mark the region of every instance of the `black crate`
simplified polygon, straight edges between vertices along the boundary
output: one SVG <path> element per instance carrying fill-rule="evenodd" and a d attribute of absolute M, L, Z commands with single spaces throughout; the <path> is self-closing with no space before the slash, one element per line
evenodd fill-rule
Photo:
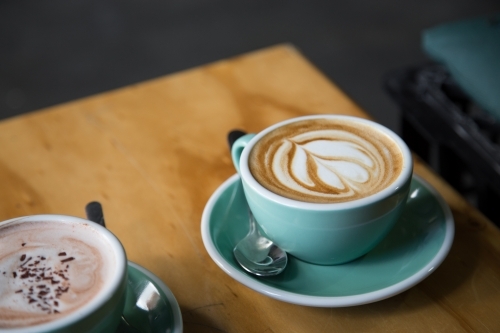
<path fill-rule="evenodd" d="M 410 148 L 424 160 L 467 199 L 494 222 L 500 226 L 500 192 L 500 125 L 498 120 L 472 102 L 456 83 L 444 67 L 434 63 L 425 64 L 392 72 L 385 77 L 384 84 L 386 90 L 399 106 L 402 113 L 401 136 Z"/>

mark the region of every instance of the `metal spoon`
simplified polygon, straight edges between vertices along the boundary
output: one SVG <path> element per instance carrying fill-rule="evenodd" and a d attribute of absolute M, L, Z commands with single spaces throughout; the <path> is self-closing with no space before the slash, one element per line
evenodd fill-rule
<path fill-rule="evenodd" d="M 250 229 L 247 235 L 241 240 L 238 243 L 232 251 L 237 261 L 244 270 L 258 276 L 271 276 L 279 274 L 285 269 L 288 260 L 287 253 L 276 245 L 270 240 L 261 235 L 258 228 L 253 214 L 249 208 L 249 221 Z M 238 138 L 246 134 L 245 132 L 238 130 L 233 130 L 228 135 L 228 141 L 230 148 Z"/>
<path fill-rule="evenodd" d="M 129 278 L 127 290 L 126 303 L 123 312 L 123 318 L 133 327 L 139 327 L 142 333 L 146 333 L 165 332 L 165 329 L 172 320 L 170 307 L 152 282 L 144 279 L 139 279 Z"/>
<path fill-rule="evenodd" d="M 251 211 L 249 209 L 249 217 L 250 229 L 248 234 L 241 240 L 238 243 L 233 250 L 233 253 L 236 259 L 242 268 L 248 272 L 258 276 L 272 276 L 281 273 L 285 268 L 287 264 L 287 253 L 277 246 L 270 240 L 262 236 L 257 228 L 255 219 Z"/>
<path fill-rule="evenodd" d="M 127 288 L 127 292 L 125 305 L 117 332 L 136 333 L 144 333 L 161 332 L 165 325 L 169 320 L 169 307 L 165 300 L 161 297 L 160 293 L 152 282 L 142 279 L 133 279 L 129 276 Z M 101 204 L 98 202 L 91 202 L 85 207 L 87 219 L 97 223 L 105 227 L 105 223 Z"/>

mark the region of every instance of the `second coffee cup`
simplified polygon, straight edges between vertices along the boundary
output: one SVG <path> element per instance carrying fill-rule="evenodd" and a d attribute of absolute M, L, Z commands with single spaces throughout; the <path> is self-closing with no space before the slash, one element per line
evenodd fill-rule
<path fill-rule="evenodd" d="M 241 179 L 248 204 L 256 218 L 261 232 L 290 254 L 304 261 L 324 265 L 341 264 L 355 259 L 367 253 L 381 241 L 399 218 L 404 208 L 412 177 L 413 165 L 411 154 L 407 146 L 394 132 L 375 122 L 355 117 L 335 115 L 318 115 L 290 119 L 274 125 L 257 134 L 248 134 L 236 140 L 232 147 L 232 159 Z"/>

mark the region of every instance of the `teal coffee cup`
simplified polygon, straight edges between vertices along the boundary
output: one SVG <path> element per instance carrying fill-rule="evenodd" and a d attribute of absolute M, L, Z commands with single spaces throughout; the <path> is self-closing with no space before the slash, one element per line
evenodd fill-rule
<path fill-rule="evenodd" d="M 102 333 L 114 332 L 119 324 L 125 303 L 127 280 L 127 260 L 125 252 L 119 240 L 109 231 L 96 223 L 75 217 L 59 215 L 33 215 L 0 222 L 0 332 L 17 333 L 81 333 L 85 332 Z"/>
<path fill-rule="evenodd" d="M 290 119 L 274 125 L 257 134 L 248 134 L 235 141 L 231 150 L 233 162 L 240 176 L 247 202 L 257 221 L 260 231 L 284 250 L 297 258 L 314 264 L 331 265 L 349 262 L 369 252 L 387 235 L 403 211 L 409 191 L 413 168 L 412 156 L 407 146 L 399 136 L 380 124 L 361 118 L 337 115 L 318 115 Z"/>

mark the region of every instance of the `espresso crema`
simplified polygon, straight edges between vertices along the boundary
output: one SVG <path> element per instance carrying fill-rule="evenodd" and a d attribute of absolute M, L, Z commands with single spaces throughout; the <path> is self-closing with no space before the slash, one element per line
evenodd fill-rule
<path fill-rule="evenodd" d="M 388 187 L 401 173 L 403 166 L 402 152 L 396 143 L 386 134 L 368 124 L 344 118 L 330 119 L 329 118 L 301 120 L 284 125 L 263 136 L 253 147 L 249 156 L 249 168 L 253 176 L 262 186 L 275 193 L 288 198 L 306 202 L 321 203 L 335 203 L 351 201 L 372 195 Z"/>
<path fill-rule="evenodd" d="M 52 221 L 9 223 L 4 226 L 0 223 L 0 328 L 31 326 L 55 320 L 71 313 L 88 303 L 99 293 L 106 284 L 116 267 L 116 259 L 110 246 L 96 230 L 83 224 Z"/>

